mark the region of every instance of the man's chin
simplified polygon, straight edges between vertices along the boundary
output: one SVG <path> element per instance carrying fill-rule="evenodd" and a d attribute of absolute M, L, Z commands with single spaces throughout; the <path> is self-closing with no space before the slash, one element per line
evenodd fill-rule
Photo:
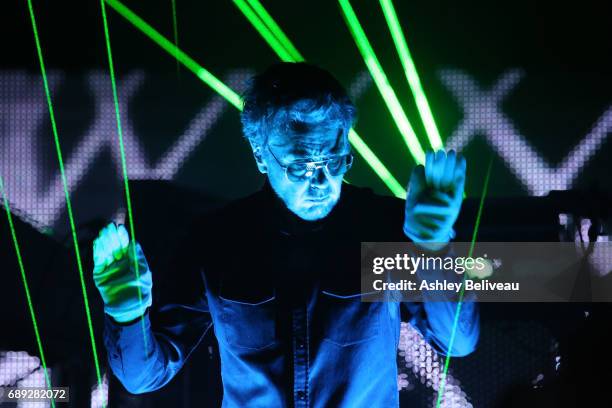
<path fill-rule="evenodd" d="M 337 202 L 324 201 L 320 203 L 312 202 L 307 202 L 305 206 L 294 212 L 297 216 L 306 221 L 315 221 L 320 220 L 328 216 L 331 211 Z"/>
<path fill-rule="evenodd" d="M 318 212 L 308 211 L 310 212 L 303 212 L 299 214 L 297 214 L 300 218 L 306 221 L 316 221 L 320 220 L 324 218 L 328 215 L 330 211 Z"/>

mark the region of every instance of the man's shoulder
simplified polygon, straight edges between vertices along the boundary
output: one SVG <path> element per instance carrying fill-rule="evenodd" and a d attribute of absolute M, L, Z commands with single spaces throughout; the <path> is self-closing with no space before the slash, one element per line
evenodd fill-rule
<path fill-rule="evenodd" d="M 403 239 L 402 225 L 404 216 L 405 201 L 396 197 L 377 194 L 371 188 L 345 184 L 343 188 L 338 214 L 339 223 L 349 229 L 355 228 L 354 234 L 364 241 L 395 241 Z"/>
<path fill-rule="evenodd" d="M 390 210 L 403 210 L 406 201 L 395 196 L 376 194 L 372 188 L 368 187 L 362 187 L 347 183 L 343 185 L 343 190 L 342 194 L 345 201 L 349 206 L 357 206 L 361 207 L 368 206 L 375 206 L 378 208 L 386 208 Z"/>
<path fill-rule="evenodd" d="M 212 210 L 201 213 L 194 217 L 191 228 L 203 231 L 215 231 L 220 232 L 219 229 L 226 231 L 233 226 L 238 227 L 241 225 L 245 226 L 259 213 L 266 207 L 262 195 L 262 191 L 257 191 L 246 196 L 228 202 Z"/>

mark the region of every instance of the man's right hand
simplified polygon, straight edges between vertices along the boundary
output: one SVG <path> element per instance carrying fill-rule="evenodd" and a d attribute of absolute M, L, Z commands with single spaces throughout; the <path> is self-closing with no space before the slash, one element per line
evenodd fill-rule
<path fill-rule="evenodd" d="M 143 316 L 146 310 L 152 303 L 151 289 L 152 285 L 152 276 L 142 250 L 138 243 L 130 241 L 126 227 L 112 223 L 101 230 L 93 245 L 94 268 L 93 275 L 95 284 L 103 299 L 105 312 L 118 322 L 123 323 L 129 322 Z M 138 274 L 135 272 L 137 263 Z"/>

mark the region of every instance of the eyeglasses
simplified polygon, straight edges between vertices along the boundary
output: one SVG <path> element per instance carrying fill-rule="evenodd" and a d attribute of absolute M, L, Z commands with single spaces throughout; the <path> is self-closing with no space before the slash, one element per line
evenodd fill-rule
<path fill-rule="evenodd" d="M 299 160 L 286 165 L 280 162 L 280 161 L 271 150 L 269 145 L 266 145 L 271 154 L 280 166 L 285 172 L 287 179 L 291 181 L 298 182 L 308 180 L 314 175 L 316 170 L 320 168 L 324 168 L 330 176 L 338 176 L 344 174 L 351 168 L 353 161 L 353 155 L 350 153 L 343 155 L 332 156 L 323 160 L 317 161 L 309 161 Z"/>

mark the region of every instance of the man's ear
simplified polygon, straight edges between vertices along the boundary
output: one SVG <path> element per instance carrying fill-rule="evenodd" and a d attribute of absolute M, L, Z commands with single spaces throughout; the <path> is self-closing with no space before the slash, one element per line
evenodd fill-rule
<path fill-rule="evenodd" d="M 259 170 L 262 174 L 266 174 L 267 172 L 267 167 L 263 159 L 263 149 L 260 145 L 253 141 L 249 139 L 249 142 L 251 146 L 253 153 L 254 158 L 256 162 L 257 166 Z"/>

